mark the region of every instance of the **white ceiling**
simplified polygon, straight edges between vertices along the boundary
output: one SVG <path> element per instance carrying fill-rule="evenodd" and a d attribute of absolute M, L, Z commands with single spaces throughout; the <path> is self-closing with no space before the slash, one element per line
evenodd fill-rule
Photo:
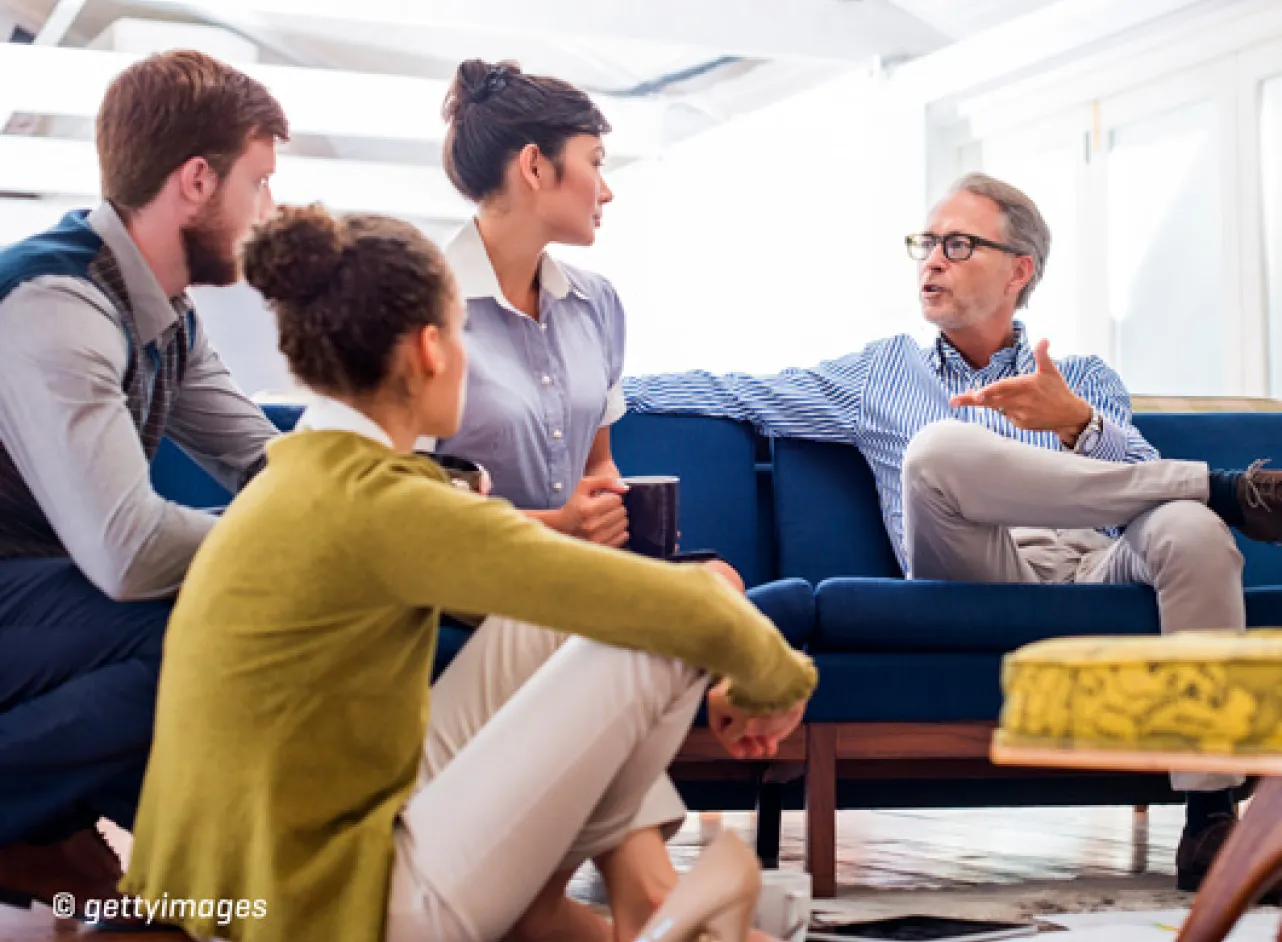
<path fill-rule="evenodd" d="M 557 75 L 591 92 L 617 130 L 606 144 L 614 150 L 616 164 L 644 157 L 720 123 L 851 72 L 920 59 L 1052 4 L 1052 0 L 641 0 L 505 0 L 0 0 L 0 39 L 13 23 L 37 37 L 37 44 L 131 52 L 193 44 L 243 52 L 259 64 L 411 77 L 393 104 L 410 124 L 438 114 L 445 85 L 463 58 L 516 59 L 527 71 Z M 437 174 L 430 192 L 445 192 L 439 169 L 440 133 L 434 126 L 421 134 L 346 136 L 302 134 L 286 148 L 295 156 L 336 159 L 375 175 L 383 164 L 389 176 L 409 182 L 415 167 Z M 0 146 L 16 136 L 87 139 L 95 84 L 73 104 L 27 113 L 4 90 L 0 67 L 0 128 L 13 110 Z M 10 140 L 9 159 L 38 164 L 44 152 Z M 152 21 L 122 45 L 120 23 Z M 86 152 L 63 154 L 87 180 Z M 461 211 L 453 203 L 437 207 L 443 218 Z M 0 166 L 0 192 L 15 188 Z M 216 33 L 190 31 L 192 22 L 218 28 Z M 26 179 L 49 179 L 46 171 Z M 360 101 L 335 104 L 359 108 Z"/>
<path fill-rule="evenodd" d="M 915 17 L 954 39 L 969 37 L 999 25 L 1017 17 L 1029 14 L 1050 4 L 1054 0 L 894 0 L 896 5 Z"/>
<path fill-rule="evenodd" d="M 328 3 L 305 0 L 0 0 L 0 9 L 35 33 L 58 6 L 75 14 L 61 43 L 85 45 L 121 17 L 184 19 L 225 24 L 263 44 L 262 61 L 280 60 L 302 65 L 447 78 L 462 58 L 517 59 L 526 70 L 558 75 L 595 93 L 660 97 L 685 101 L 714 85 L 732 83 L 751 73 L 775 73 L 785 94 L 796 90 L 795 74 L 809 85 L 851 68 L 863 68 L 876 57 L 896 61 L 918 56 L 1045 4 L 1050 0 L 648 0 L 540 0 L 340 0 Z M 759 75 L 747 106 L 768 104 Z"/>

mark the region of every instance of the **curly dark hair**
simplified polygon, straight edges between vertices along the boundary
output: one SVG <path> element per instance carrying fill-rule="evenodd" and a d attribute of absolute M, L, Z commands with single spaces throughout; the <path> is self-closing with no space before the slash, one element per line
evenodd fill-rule
<path fill-rule="evenodd" d="M 278 320 L 281 351 L 298 379 L 316 391 L 353 396 L 371 394 L 389 381 L 395 347 L 410 333 L 429 325 L 446 326 L 449 308 L 458 295 L 453 275 L 440 249 L 409 222 L 374 214 L 332 215 L 318 203 L 303 207 L 283 207 L 269 220 L 258 225 L 242 249 L 245 279 L 267 299 Z"/>
<path fill-rule="evenodd" d="M 534 143 L 561 174 L 565 143 L 578 134 L 603 135 L 612 128 L 587 94 L 567 82 L 551 77 L 525 74 L 517 63 L 510 61 L 491 64 L 479 59 L 462 61 L 444 101 L 442 115 L 449 125 L 443 151 L 443 165 L 450 180 L 463 196 L 478 203 L 502 188 L 508 163 L 528 144 Z"/>

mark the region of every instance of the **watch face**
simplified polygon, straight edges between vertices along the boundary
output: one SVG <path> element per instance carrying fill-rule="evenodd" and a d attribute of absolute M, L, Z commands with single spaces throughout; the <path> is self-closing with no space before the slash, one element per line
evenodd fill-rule
<path fill-rule="evenodd" d="M 1094 449 L 1101 437 L 1102 429 L 1102 419 L 1097 411 L 1092 417 L 1090 421 L 1079 437 L 1075 450 L 1081 452 L 1088 452 Z"/>
<path fill-rule="evenodd" d="M 1077 437 L 1077 441 L 1073 443 L 1073 451 L 1080 453 L 1095 450 L 1095 443 L 1100 440 L 1100 427 L 1097 421 L 1100 413 L 1095 413 Z"/>

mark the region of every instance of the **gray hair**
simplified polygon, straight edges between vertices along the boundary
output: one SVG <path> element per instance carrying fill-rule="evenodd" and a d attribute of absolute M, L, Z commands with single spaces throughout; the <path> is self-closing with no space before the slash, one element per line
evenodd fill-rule
<path fill-rule="evenodd" d="M 966 175 L 953 184 L 949 195 L 965 192 L 986 198 L 997 204 L 1003 216 L 1005 232 L 1004 239 L 1008 244 L 1032 258 L 1034 267 L 1031 279 L 1021 290 L 1016 302 L 1017 309 L 1026 307 L 1032 292 L 1042 279 L 1051 247 L 1051 233 L 1035 203 L 1025 194 L 1014 186 L 982 173 L 974 172 Z"/>

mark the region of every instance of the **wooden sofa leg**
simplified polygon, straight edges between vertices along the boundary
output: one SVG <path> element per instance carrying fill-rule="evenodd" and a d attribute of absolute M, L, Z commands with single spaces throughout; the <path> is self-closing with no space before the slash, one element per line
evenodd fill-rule
<path fill-rule="evenodd" d="M 756 813 L 756 849 L 763 868 L 774 869 L 779 867 L 780 846 L 783 804 L 783 785 L 780 783 L 761 781 L 758 786 Z"/>
<path fill-rule="evenodd" d="M 815 898 L 833 898 L 836 894 L 836 727 L 830 724 L 808 724 L 807 729 L 806 799 L 807 832 L 806 841 L 806 864 L 812 878 L 812 893 Z"/>

